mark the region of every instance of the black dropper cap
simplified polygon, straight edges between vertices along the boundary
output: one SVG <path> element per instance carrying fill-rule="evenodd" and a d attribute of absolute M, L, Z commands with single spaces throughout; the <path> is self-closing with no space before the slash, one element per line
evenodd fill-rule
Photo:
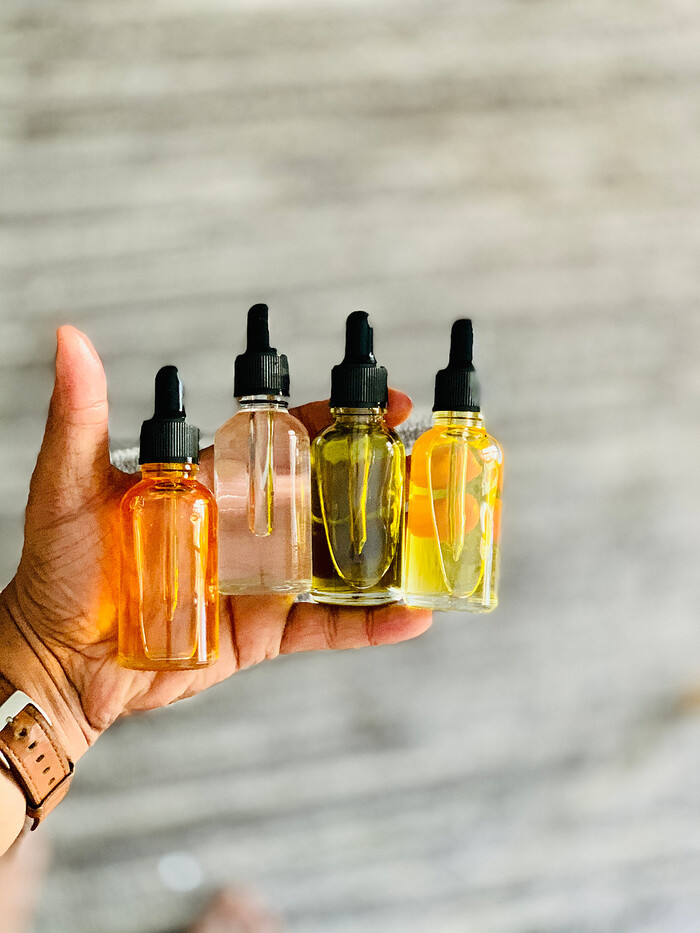
<path fill-rule="evenodd" d="M 345 356 L 342 362 L 332 368 L 330 407 L 369 408 L 386 407 L 388 400 L 387 371 L 384 367 L 378 366 L 373 353 L 373 330 L 369 323 L 367 312 L 357 311 L 349 315 L 346 322 L 346 333 Z"/>
<path fill-rule="evenodd" d="M 436 374 L 433 411 L 480 411 L 480 387 L 474 368 L 472 359 L 473 347 L 473 331 L 471 319 L 459 319 L 452 325 L 449 362 L 447 367 Z"/>
<path fill-rule="evenodd" d="M 175 366 L 167 365 L 158 370 L 155 380 L 155 410 L 153 418 L 143 421 L 141 430 L 139 463 L 199 463 L 199 429 L 195 426 L 187 423 L 183 399 L 183 386 Z"/>
<path fill-rule="evenodd" d="M 247 347 L 244 353 L 236 357 L 234 367 L 234 396 L 238 398 L 254 395 L 270 395 L 289 396 L 289 370 L 286 356 L 277 352 L 269 343 L 268 308 L 267 304 L 256 304 L 249 309 L 247 319 Z"/>

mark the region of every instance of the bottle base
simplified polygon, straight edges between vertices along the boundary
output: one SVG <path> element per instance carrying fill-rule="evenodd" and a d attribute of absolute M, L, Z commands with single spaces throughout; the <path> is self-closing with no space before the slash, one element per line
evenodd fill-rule
<path fill-rule="evenodd" d="M 311 579 L 275 584 L 265 584 L 259 580 L 253 581 L 227 582 L 219 583 L 219 594 L 229 596 L 256 595 L 297 595 L 308 593 L 311 588 Z"/>
<path fill-rule="evenodd" d="M 198 670 L 210 667 L 217 662 L 218 656 L 209 658 L 208 660 L 202 662 L 196 661 L 191 658 L 186 659 L 166 660 L 154 660 L 146 658 L 140 659 L 118 656 L 118 662 L 120 666 L 127 669 L 145 671 L 167 671 Z"/>
<path fill-rule="evenodd" d="M 354 593 L 342 593 L 311 589 L 311 595 L 314 601 L 319 603 L 343 606 L 374 606 L 391 604 L 399 601 L 401 597 L 399 590 L 377 593 L 364 593 L 360 592 Z"/>
<path fill-rule="evenodd" d="M 469 597 L 457 597 L 446 595 L 433 595 L 404 593 L 403 601 L 408 607 L 429 609 L 437 611 L 463 611 L 484 614 L 490 612 L 497 607 L 497 601 L 485 604 Z"/>

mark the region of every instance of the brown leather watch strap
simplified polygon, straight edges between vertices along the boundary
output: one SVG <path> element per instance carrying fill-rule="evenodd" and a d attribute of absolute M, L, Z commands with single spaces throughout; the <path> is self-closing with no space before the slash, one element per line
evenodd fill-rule
<path fill-rule="evenodd" d="M 56 736 L 50 719 L 31 698 L 16 689 L 0 676 L 0 766 L 6 765 L 23 791 L 27 801 L 27 814 L 33 821 L 33 830 L 64 797 L 69 788 L 74 769 Z"/>

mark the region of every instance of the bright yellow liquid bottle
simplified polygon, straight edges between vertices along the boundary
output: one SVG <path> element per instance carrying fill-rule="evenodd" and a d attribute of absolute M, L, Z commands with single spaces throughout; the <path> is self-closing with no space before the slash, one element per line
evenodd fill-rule
<path fill-rule="evenodd" d="M 142 479 L 125 494 L 120 507 L 121 545 L 121 569 L 119 611 L 119 663 L 132 669 L 170 671 L 205 668 L 218 659 L 217 507 L 213 493 L 196 480 L 199 431 L 185 422 L 181 385 L 175 367 L 163 367 L 156 379 L 156 414 L 142 427 L 141 442 Z"/>
<path fill-rule="evenodd" d="M 500 445 L 486 433 L 479 408 L 478 389 L 471 360 L 472 337 L 470 321 L 457 321 L 453 327 L 450 366 L 438 374 L 433 427 L 418 438 L 412 450 L 403 587 L 407 605 L 441 610 L 491 611 L 498 604 L 497 596 L 503 455 Z"/>
<path fill-rule="evenodd" d="M 412 451 L 405 556 L 404 600 L 410 605 L 442 610 L 461 609 L 478 612 L 487 612 L 497 605 L 497 586 L 503 454 L 499 444 L 486 433 L 479 413 L 435 412 L 435 425 L 416 440 Z"/>

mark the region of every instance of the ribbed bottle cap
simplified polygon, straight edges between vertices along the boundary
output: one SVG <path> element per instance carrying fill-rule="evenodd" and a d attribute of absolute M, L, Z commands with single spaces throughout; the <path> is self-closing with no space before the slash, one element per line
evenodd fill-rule
<path fill-rule="evenodd" d="M 473 366 L 473 331 L 471 319 L 459 319 L 452 325 L 449 362 L 447 367 L 436 374 L 435 385 L 435 393 L 433 411 L 480 411 L 480 389 L 478 379 Z"/>
<path fill-rule="evenodd" d="M 234 365 L 234 396 L 238 398 L 254 395 L 272 395 L 289 396 L 289 370 L 286 356 L 278 354 L 276 349 L 269 344 L 268 306 L 264 304 L 256 304 L 249 309 L 247 319 L 247 346 L 245 352 L 236 357 Z"/>
<path fill-rule="evenodd" d="M 332 368 L 330 407 L 367 408 L 386 407 L 388 400 L 387 371 L 384 367 L 378 366 L 373 353 L 373 330 L 369 323 L 367 314 L 361 310 L 349 314 L 346 323 L 346 333 L 345 356 L 341 363 Z"/>
<path fill-rule="evenodd" d="M 199 429 L 195 426 L 187 423 L 183 399 L 183 386 L 176 367 L 169 365 L 161 368 L 155 377 L 155 411 L 153 417 L 143 422 L 140 437 L 140 452 L 139 463 L 199 463 Z"/>

